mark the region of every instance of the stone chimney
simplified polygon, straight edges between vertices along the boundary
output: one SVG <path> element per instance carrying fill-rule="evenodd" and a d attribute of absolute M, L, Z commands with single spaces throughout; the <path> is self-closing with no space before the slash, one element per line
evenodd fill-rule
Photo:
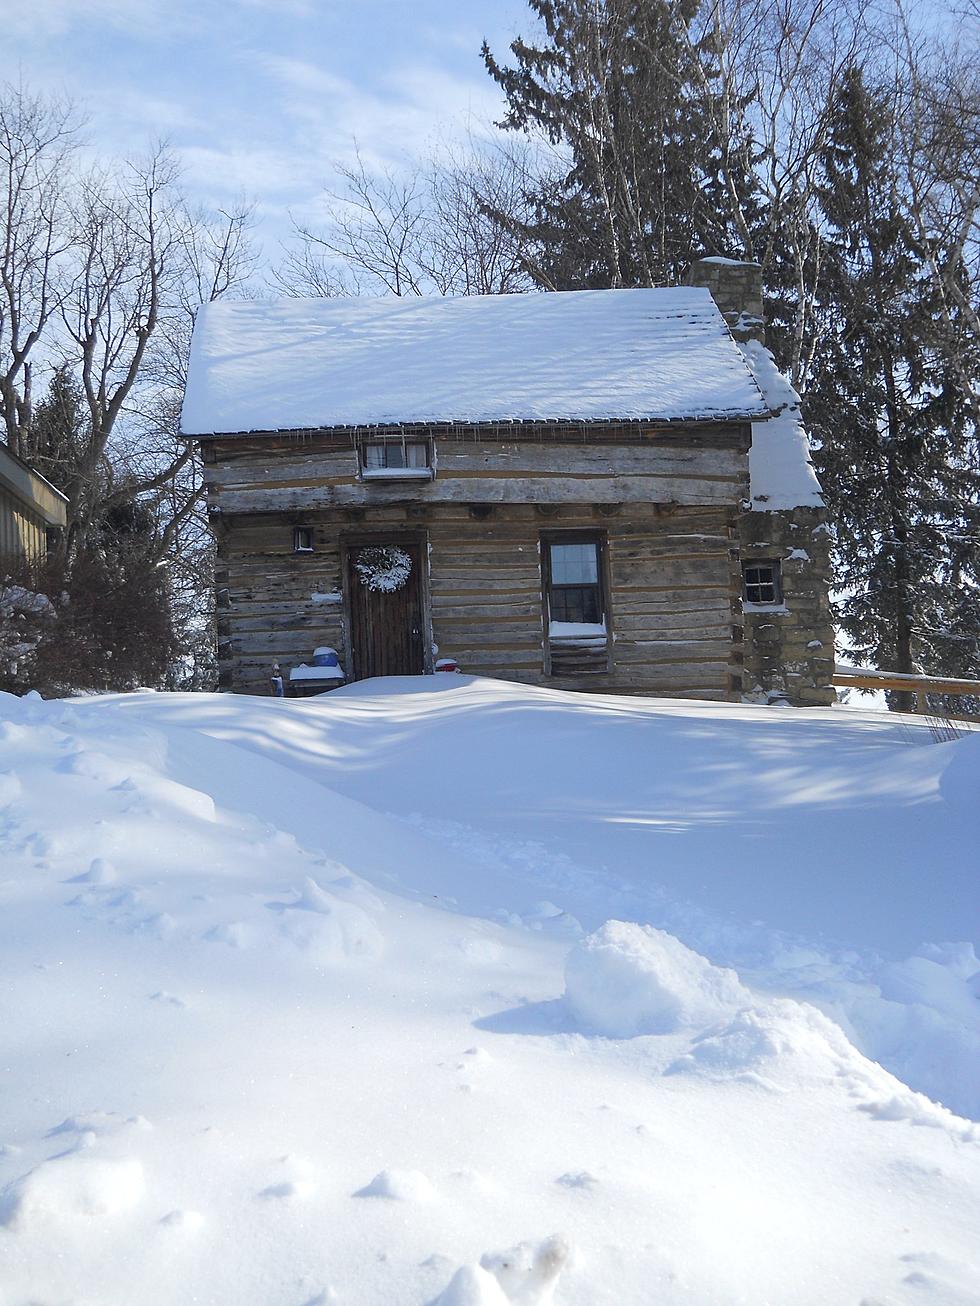
<path fill-rule="evenodd" d="M 695 261 L 688 272 L 687 285 L 708 288 L 737 342 L 753 339 L 764 341 L 765 330 L 761 268 L 759 263 L 716 257 L 707 257 Z"/>

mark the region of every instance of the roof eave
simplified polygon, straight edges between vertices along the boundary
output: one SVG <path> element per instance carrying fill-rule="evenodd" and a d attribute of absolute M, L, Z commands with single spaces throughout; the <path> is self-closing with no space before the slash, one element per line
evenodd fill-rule
<path fill-rule="evenodd" d="M 0 486 L 31 512 L 38 516 L 50 527 L 64 527 L 67 522 L 67 497 L 39 473 L 4 444 L 0 444 Z"/>
<path fill-rule="evenodd" d="M 400 431 L 407 429 L 451 429 L 459 427 L 497 429 L 510 426 L 515 428 L 531 426 L 572 425 L 586 428 L 613 425 L 655 425 L 659 426 L 710 425 L 765 421 L 776 415 L 776 410 L 768 408 L 762 410 L 702 413 L 684 415 L 631 417 L 612 415 L 596 418 L 586 418 L 566 416 L 546 418 L 452 419 L 415 419 L 403 421 L 327 424 L 316 426 L 236 429 L 194 432 L 180 431 L 180 438 L 189 441 L 242 437 L 324 435 L 355 435 L 362 432 Z"/>

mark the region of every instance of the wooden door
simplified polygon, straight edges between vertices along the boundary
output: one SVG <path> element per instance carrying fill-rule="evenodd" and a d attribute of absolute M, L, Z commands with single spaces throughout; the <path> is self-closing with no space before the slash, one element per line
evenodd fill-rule
<path fill-rule="evenodd" d="M 347 577 L 349 600 L 353 678 L 358 680 L 378 676 L 419 675 L 425 672 L 425 618 L 423 600 L 422 567 L 424 552 L 420 542 L 391 539 L 349 544 L 347 550 Z M 359 561 L 372 561 L 378 556 L 369 552 L 387 545 L 400 551 L 410 559 L 410 571 L 403 583 L 392 589 L 380 588 L 367 582 L 358 566 Z"/>

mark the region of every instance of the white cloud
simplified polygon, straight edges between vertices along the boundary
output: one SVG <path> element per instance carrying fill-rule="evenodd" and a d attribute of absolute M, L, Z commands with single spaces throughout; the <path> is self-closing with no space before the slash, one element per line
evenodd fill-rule
<path fill-rule="evenodd" d="M 173 21 L 175 9 L 182 7 L 177 0 L 97 0 L 30 0 L 29 4 L 14 0 L 0 0 L 0 24 L 10 36 L 40 42 L 55 36 L 63 36 L 78 24 L 90 28 L 104 25 L 133 34 L 149 35 L 160 30 Z"/>
<path fill-rule="evenodd" d="M 323 187 L 339 188 L 333 164 L 352 161 L 355 139 L 368 169 L 395 168 L 500 116 L 501 100 L 477 59 L 479 36 L 465 0 L 416 0 L 417 12 L 402 0 L 169 0 L 0 0 L 8 69 L 20 67 L 33 89 L 67 93 L 76 98 L 87 119 L 86 137 L 93 154 L 136 154 L 157 138 L 168 139 L 184 163 L 184 180 L 194 197 L 211 205 L 245 194 L 256 202 L 261 225 L 274 241 L 288 225 L 288 212 L 312 218 L 322 201 Z M 494 16 L 525 0 L 484 0 L 489 15 Z"/>
<path fill-rule="evenodd" d="M 277 55 L 252 53 L 248 59 L 278 85 L 283 95 L 278 108 L 294 122 L 294 133 L 313 159 L 326 168 L 334 160 L 351 158 L 355 139 L 368 166 L 394 165 L 425 153 L 436 135 L 464 131 L 471 122 L 482 124 L 500 115 L 501 99 L 487 79 L 465 78 L 421 62 L 381 77 L 370 90 L 311 62 Z"/>
<path fill-rule="evenodd" d="M 295 93 L 306 95 L 340 94 L 348 96 L 356 91 L 353 83 L 346 81 L 307 61 L 284 55 L 260 53 L 248 56 L 258 67 L 279 83 Z"/>
<path fill-rule="evenodd" d="M 309 179 L 301 158 L 284 156 L 280 151 L 261 146 L 250 147 L 242 143 L 233 143 L 224 148 L 196 145 L 180 146 L 178 153 L 183 165 L 183 176 L 194 188 L 218 200 L 241 194 L 254 198 L 283 200 L 305 189 Z"/>

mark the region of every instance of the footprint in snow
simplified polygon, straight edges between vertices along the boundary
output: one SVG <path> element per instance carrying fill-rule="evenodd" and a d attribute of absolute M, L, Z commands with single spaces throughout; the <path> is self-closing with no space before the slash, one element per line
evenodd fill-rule
<path fill-rule="evenodd" d="M 241 921 L 218 923 L 201 936 L 205 941 L 224 944 L 234 949 L 247 949 L 256 942 L 256 930 L 251 926 Z"/>
<path fill-rule="evenodd" d="M 305 1198 L 311 1196 L 316 1188 L 310 1180 L 290 1180 L 268 1186 L 260 1191 L 258 1197 L 265 1199 L 292 1199 Z"/>
<path fill-rule="evenodd" d="M 257 1197 L 266 1200 L 293 1200 L 309 1198 L 316 1191 L 315 1170 L 313 1164 L 302 1157 L 286 1155 L 280 1158 L 278 1164 L 283 1176 L 258 1192 Z"/>
<path fill-rule="evenodd" d="M 186 1008 L 186 1002 L 178 996 L 165 990 L 160 990 L 150 995 L 150 1000 L 179 1008 Z"/>
<path fill-rule="evenodd" d="M 193 1210 L 175 1209 L 160 1217 L 159 1224 L 164 1228 L 181 1232 L 192 1233 L 201 1228 L 205 1220 L 201 1213 Z"/>
<path fill-rule="evenodd" d="M 591 1189 L 599 1184 L 599 1179 L 587 1171 L 565 1173 L 558 1177 L 555 1182 L 561 1186 L 570 1189 Z"/>
<path fill-rule="evenodd" d="M 928 1292 L 930 1296 L 951 1306 L 976 1306 L 976 1270 L 975 1266 L 951 1259 L 940 1253 L 932 1252 L 914 1252 L 902 1255 L 899 1260 L 907 1271 L 903 1276 L 902 1282 L 910 1287 Z"/>

